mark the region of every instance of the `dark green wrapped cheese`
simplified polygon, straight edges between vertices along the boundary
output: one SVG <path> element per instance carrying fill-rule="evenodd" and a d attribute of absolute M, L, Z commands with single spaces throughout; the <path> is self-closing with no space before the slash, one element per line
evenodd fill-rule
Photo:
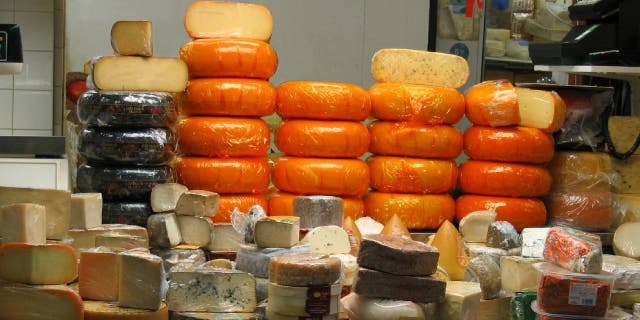
<path fill-rule="evenodd" d="M 89 163 L 96 164 L 139 165 L 157 165 L 169 163 L 175 157 L 176 147 L 176 138 L 174 133 L 170 129 L 162 128 L 124 129 L 102 128 L 87 128 L 82 131 L 79 136 L 79 152 Z"/>

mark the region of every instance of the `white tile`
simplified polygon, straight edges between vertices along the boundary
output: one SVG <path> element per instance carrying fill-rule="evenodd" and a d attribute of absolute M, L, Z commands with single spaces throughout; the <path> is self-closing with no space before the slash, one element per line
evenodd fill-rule
<path fill-rule="evenodd" d="M 7 75 L 0 75 L 0 89 L 13 89 L 13 75 L 9 74 L 5 74 Z"/>
<path fill-rule="evenodd" d="M 23 51 L 24 64 L 22 73 L 14 75 L 14 89 L 25 90 L 53 90 L 53 51 L 45 52 Z"/>
<path fill-rule="evenodd" d="M 14 9 L 14 0 L 0 0 L 0 10 L 6 10 L 13 11 Z"/>
<path fill-rule="evenodd" d="M 57 49 L 55 50 L 54 51 L 54 59 L 53 80 L 54 86 L 62 86 L 63 84 L 63 78 L 65 77 L 64 66 L 64 57 L 63 50 L 61 49 Z"/>
<path fill-rule="evenodd" d="M 0 129 L 0 136 L 11 136 L 12 134 L 12 130 L 10 129 Z"/>
<path fill-rule="evenodd" d="M 39 51 L 53 50 L 54 42 L 54 25 L 53 12 L 25 12 L 15 11 L 15 23 L 19 24 L 21 29 L 22 41 L 23 50 L 41 50 Z"/>
<path fill-rule="evenodd" d="M 63 48 L 64 44 L 65 30 L 65 19 L 63 11 L 56 10 L 54 14 L 54 48 Z"/>
<path fill-rule="evenodd" d="M 15 3 L 15 11 L 54 11 L 54 0 L 17 0 Z"/>
<path fill-rule="evenodd" d="M 13 101 L 13 90 L 0 90 L 0 128 L 12 128 L 12 123 Z"/>
<path fill-rule="evenodd" d="M 13 132 L 13 136 L 52 136 L 52 130 L 32 130 L 14 129 Z"/>
<path fill-rule="evenodd" d="M 0 23 L 6 24 L 10 24 L 14 22 L 14 12 L 12 11 L 0 10 Z"/>
<path fill-rule="evenodd" d="M 14 93 L 13 129 L 51 130 L 53 123 L 53 95 L 52 91 L 28 91 L 16 90 Z"/>

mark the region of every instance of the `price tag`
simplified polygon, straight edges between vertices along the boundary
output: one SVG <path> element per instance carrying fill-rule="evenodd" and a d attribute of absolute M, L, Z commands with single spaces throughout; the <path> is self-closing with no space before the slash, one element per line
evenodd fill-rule
<path fill-rule="evenodd" d="M 586 283 L 578 283 L 572 282 L 570 285 L 569 295 L 569 299 L 568 304 L 572 305 L 595 306 L 597 298 L 597 286 Z"/>

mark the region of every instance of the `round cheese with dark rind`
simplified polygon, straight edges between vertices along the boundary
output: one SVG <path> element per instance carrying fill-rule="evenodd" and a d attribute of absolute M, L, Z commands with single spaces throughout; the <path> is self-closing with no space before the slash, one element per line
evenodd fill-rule
<path fill-rule="evenodd" d="M 157 92 L 135 92 L 113 91 L 99 91 L 89 90 L 81 95 L 78 101 L 78 116 L 81 122 L 87 126 L 106 127 L 170 127 L 176 122 L 178 114 L 178 105 L 174 95 L 169 93 Z"/>
<path fill-rule="evenodd" d="M 136 225 L 146 227 L 148 217 L 153 213 L 150 204 L 147 202 L 103 202 L 102 217 L 103 224 L 121 224 Z"/>
<path fill-rule="evenodd" d="M 92 166 L 87 164 L 83 164 L 78 168 L 77 175 L 77 186 L 80 192 L 101 192 L 104 200 L 125 200 L 132 201 L 141 200 L 148 201 L 153 187 L 158 184 L 170 182 L 174 182 L 175 178 L 173 169 L 169 166 L 147 167 L 112 167 Z"/>
<path fill-rule="evenodd" d="M 269 279 L 271 283 L 287 286 L 296 286 L 300 287 L 304 286 L 327 285 L 333 284 L 339 281 L 341 276 L 342 264 L 340 259 L 323 254 L 317 253 L 297 253 L 278 256 L 271 259 L 269 265 Z"/>
<path fill-rule="evenodd" d="M 89 163 L 96 164 L 140 165 L 152 165 L 165 164 L 169 162 L 175 157 L 176 147 L 176 138 L 174 133 L 170 129 L 164 128 L 126 129 L 101 128 L 86 128 L 79 134 L 79 152 Z"/>

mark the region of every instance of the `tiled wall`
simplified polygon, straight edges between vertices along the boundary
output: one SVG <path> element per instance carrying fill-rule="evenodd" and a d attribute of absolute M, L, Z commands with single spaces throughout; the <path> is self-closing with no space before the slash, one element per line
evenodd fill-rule
<path fill-rule="evenodd" d="M 54 114 L 61 114 L 62 98 L 63 42 L 64 36 L 63 9 L 64 1 L 52 0 L 0 0 L 0 23 L 16 23 L 20 25 L 22 40 L 24 64 L 22 73 L 13 75 L 0 75 L 0 135 L 29 136 L 50 136 L 61 132 L 60 125 L 61 121 L 60 116 L 54 117 Z"/>

